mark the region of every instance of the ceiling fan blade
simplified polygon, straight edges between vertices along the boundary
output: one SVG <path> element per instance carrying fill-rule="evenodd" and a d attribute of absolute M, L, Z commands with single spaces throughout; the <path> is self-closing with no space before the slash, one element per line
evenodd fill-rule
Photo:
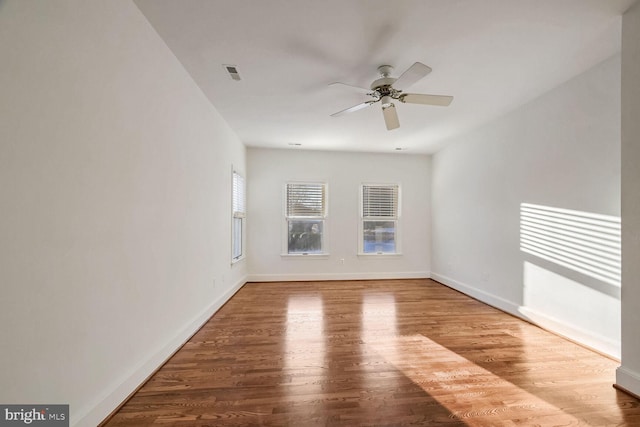
<path fill-rule="evenodd" d="M 429 74 L 432 70 L 431 68 L 419 62 L 416 62 L 411 66 L 395 81 L 393 85 L 395 89 L 401 90 L 406 88 L 412 85 Z"/>
<path fill-rule="evenodd" d="M 390 104 L 389 106 L 382 108 L 382 110 L 387 130 L 392 130 L 397 128 L 400 126 L 398 116 L 394 104 Z"/>
<path fill-rule="evenodd" d="M 330 87 L 342 87 L 357 91 L 358 92 L 368 94 L 372 92 L 372 90 L 360 87 L 347 84 L 339 82 L 334 82 L 329 84 Z"/>
<path fill-rule="evenodd" d="M 399 98 L 401 102 L 406 103 L 418 104 L 440 106 L 449 106 L 453 100 L 453 96 L 436 95 L 420 94 L 412 94 L 402 94 Z"/>
<path fill-rule="evenodd" d="M 365 108 L 371 105 L 377 101 L 367 101 L 360 104 L 351 107 L 332 114 L 329 116 L 334 117 L 335 117 L 348 113 L 360 110 Z"/>

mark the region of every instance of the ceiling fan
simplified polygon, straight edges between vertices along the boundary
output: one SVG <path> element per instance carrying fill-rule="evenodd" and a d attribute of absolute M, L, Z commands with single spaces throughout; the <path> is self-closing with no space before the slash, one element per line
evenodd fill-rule
<path fill-rule="evenodd" d="M 380 101 L 387 130 L 392 130 L 399 127 L 399 121 L 393 100 L 398 100 L 403 103 L 443 106 L 448 106 L 454 100 L 452 96 L 406 93 L 402 91 L 425 77 L 431 72 L 431 68 L 419 62 L 416 62 L 397 78 L 391 77 L 394 68 L 388 64 L 377 67 L 381 77 L 372 82 L 369 89 L 354 86 L 339 82 L 331 83 L 330 86 L 345 86 L 371 96 L 372 99 L 330 115 L 336 117 L 366 108 Z"/>

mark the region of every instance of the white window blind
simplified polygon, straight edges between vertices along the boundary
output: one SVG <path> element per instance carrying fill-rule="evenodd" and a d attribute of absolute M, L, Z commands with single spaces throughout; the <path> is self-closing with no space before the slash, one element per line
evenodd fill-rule
<path fill-rule="evenodd" d="M 246 212 L 245 198 L 245 182 L 243 177 L 237 173 L 233 171 L 233 186 L 232 191 L 233 195 L 232 200 L 233 208 L 233 216 L 237 218 L 241 218 L 245 216 Z"/>
<path fill-rule="evenodd" d="M 374 185 L 364 184 L 362 187 L 362 214 L 363 218 L 398 218 L 398 185 Z"/>
<path fill-rule="evenodd" d="M 326 185 L 322 183 L 288 183 L 286 187 L 286 217 L 312 218 L 324 217 L 326 210 Z"/>

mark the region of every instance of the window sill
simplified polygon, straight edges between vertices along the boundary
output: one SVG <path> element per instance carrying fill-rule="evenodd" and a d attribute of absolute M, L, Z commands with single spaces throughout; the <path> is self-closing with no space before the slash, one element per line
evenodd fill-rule
<path fill-rule="evenodd" d="M 231 265 L 233 265 L 239 262 L 244 260 L 246 258 L 243 254 L 241 257 L 232 259 L 231 261 Z"/>
<path fill-rule="evenodd" d="M 320 259 L 328 259 L 329 257 L 329 253 L 298 253 L 294 254 L 284 253 L 280 256 L 284 258 L 301 259 L 305 258 Z"/>
<path fill-rule="evenodd" d="M 403 255 L 402 253 L 357 253 L 358 257 L 391 257 L 389 258 L 399 257 Z"/>

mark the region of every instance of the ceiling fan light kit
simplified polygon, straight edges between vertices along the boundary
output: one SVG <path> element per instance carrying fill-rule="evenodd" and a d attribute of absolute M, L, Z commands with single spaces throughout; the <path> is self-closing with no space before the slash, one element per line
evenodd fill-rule
<path fill-rule="evenodd" d="M 389 65 L 382 65 L 378 67 L 378 71 L 381 77 L 372 82 L 370 90 L 338 82 L 330 84 L 330 86 L 345 86 L 351 89 L 371 96 L 373 99 L 335 113 L 330 116 L 337 117 L 344 114 L 360 110 L 370 106 L 375 103 L 381 102 L 382 110 L 387 130 L 392 130 L 399 127 L 399 121 L 395 106 L 392 100 L 397 100 L 403 103 L 440 106 L 449 106 L 453 99 L 453 96 L 437 95 L 404 93 L 403 90 L 425 77 L 431 72 L 431 68 L 417 61 L 410 67 L 398 78 L 390 77 L 393 71 L 393 67 Z"/>
<path fill-rule="evenodd" d="M 390 105 L 386 106 L 383 105 L 382 109 L 383 115 L 387 129 L 390 130 L 398 128 L 400 126 L 398 117 L 394 103 L 390 103 Z"/>

